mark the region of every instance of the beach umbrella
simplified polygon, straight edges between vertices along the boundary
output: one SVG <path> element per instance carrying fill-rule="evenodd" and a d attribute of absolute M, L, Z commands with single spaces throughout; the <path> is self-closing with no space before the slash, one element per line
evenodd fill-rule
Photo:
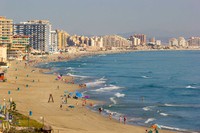
<path fill-rule="evenodd" d="M 78 92 L 76 92 L 76 97 L 81 98 L 82 97 L 82 93 Z"/>
<path fill-rule="evenodd" d="M 84 98 L 89 99 L 89 96 L 84 96 Z"/>

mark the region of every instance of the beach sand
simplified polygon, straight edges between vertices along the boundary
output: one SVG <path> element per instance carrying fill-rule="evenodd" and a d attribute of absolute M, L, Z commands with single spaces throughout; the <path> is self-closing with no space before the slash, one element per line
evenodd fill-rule
<path fill-rule="evenodd" d="M 7 82 L 0 82 L 0 103 L 3 104 L 3 100 L 5 97 L 7 104 L 10 97 L 16 102 L 17 106 L 17 110 L 21 113 L 28 116 L 30 111 L 32 111 L 32 115 L 31 118 L 36 120 L 42 123 L 41 117 L 44 117 L 44 125 L 51 125 L 54 130 L 54 133 L 117 133 L 145 133 L 145 130 L 149 128 L 144 127 L 129 125 L 125 125 L 120 123 L 116 120 L 110 120 L 108 116 L 103 116 L 88 109 L 82 106 L 82 102 L 83 101 L 79 100 L 79 104 L 76 106 L 77 100 L 72 98 L 68 98 L 67 104 L 63 104 L 62 110 L 60 109 L 61 99 L 61 95 L 64 95 L 64 91 L 72 92 L 80 88 L 78 85 L 69 83 L 68 84 L 61 80 L 55 80 L 58 75 L 43 74 L 43 72 L 48 70 L 42 70 L 38 68 L 33 67 L 33 63 L 25 67 L 25 61 L 12 61 L 10 66 L 6 74 Z M 58 55 L 53 55 L 48 57 L 44 60 L 40 62 L 43 62 L 55 61 L 58 59 Z M 60 55 L 67 58 L 63 58 L 64 60 L 81 56 L 79 55 Z M 51 93 L 55 102 L 48 102 L 49 96 Z M 40 58 L 32 57 L 30 59 L 37 60 L 37 64 L 42 59 Z M 160 133 L 172 133 L 172 131 L 159 130 Z M 70 77 L 62 77 L 66 80 L 71 82 L 72 78 Z M 94 101 L 87 100 L 87 104 L 94 103 Z M 75 108 L 69 108 L 68 105 L 73 105 Z M 8 95 L 8 91 L 12 92 Z"/>

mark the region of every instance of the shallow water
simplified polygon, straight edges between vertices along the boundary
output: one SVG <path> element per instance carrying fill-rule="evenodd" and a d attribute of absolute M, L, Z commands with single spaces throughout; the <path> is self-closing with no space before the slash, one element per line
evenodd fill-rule
<path fill-rule="evenodd" d="M 56 72 L 67 75 L 71 75 L 75 77 L 77 83 L 86 83 L 87 87 L 84 91 L 84 95 L 89 95 L 92 99 L 104 101 L 106 102 L 106 104 L 94 107 L 95 111 L 100 106 L 104 107 L 104 113 L 108 113 L 113 112 L 113 116 L 118 119 L 120 115 L 126 115 L 130 124 L 134 124 L 148 126 L 155 123 L 159 124 L 163 128 L 179 130 L 187 130 L 200 131 L 200 86 L 200 51 L 155 51 L 153 52 L 136 52 L 119 54 L 90 56 L 64 62 L 56 62 L 45 64 L 40 64 L 39 67 L 52 68 L 52 73 Z"/>

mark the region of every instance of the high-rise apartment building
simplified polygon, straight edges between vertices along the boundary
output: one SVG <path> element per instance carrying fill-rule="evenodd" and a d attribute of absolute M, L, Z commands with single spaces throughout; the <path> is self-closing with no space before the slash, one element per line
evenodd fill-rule
<path fill-rule="evenodd" d="M 29 36 L 21 35 L 14 35 L 13 38 L 12 49 L 19 50 L 23 52 L 27 52 L 29 50 L 25 49 L 29 47 L 27 47 L 29 44 Z"/>
<path fill-rule="evenodd" d="M 30 20 L 32 21 L 22 22 L 18 24 L 14 24 L 14 34 L 17 35 L 26 35 L 30 37 L 30 46 L 34 49 L 41 51 L 48 52 L 50 52 L 51 38 L 51 25 L 49 21 L 45 20 Z"/>
<path fill-rule="evenodd" d="M 141 43 L 140 39 L 133 36 L 130 36 L 129 40 L 132 41 L 132 45 L 135 46 L 137 46 L 141 44 Z"/>
<path fill-rule="evenodd" d="M 171 46 L 184 47 L 188 46 L 188 44 L 186 40 L 182 37 L 177 38 L 179 39 L 173 38 L 172 37 L 169 41 L 169 45 Z"/>
<path fill-rule="evenodd" d="M 50 52 L 53 53 L 58 51 L 58 35 L 56 31 L 51 31 L 51 39 Z"/>
<path fill-rule="evenodd" d="M 139 38 L 141 42 L 140 41 L 141 45 L 145 45 L 147 43 L 146 40 L 146 35 L 144 34 L 134 34 L 134 37 Z"/>
<path fill-rule="evenodd" d="M 11 47 L 12 45 L 13 28 L 13 20 L 9 19 L 5 18 L 7 17 L 0 16 L 0 63 L 2 63 L 3 61 L 3 63 L 7 61 L 7 47 Z"/>
<path fill-rule="evenodd" d="M 178 46 L 178 40 L 175 38 L 171 38 L 169 41 L 169 45 L 172 46 Z"/>
<path fill-rule="evenodd" d="M 9 19 L 5 18 L 7 17 L 0 16 L 0 45 L 4 45 L 8 47 L 11 47 L 12 43 L 13 29 L 13 20 Z"/>
<path fill-rule="evenodd" d="M 96 37 L 91 37 L 89 40 L 90 44 L 89 42 L 90 46 L 100 47 L 101 49 L 103 46 L 103 38 L 101 37 L 94 36 Z"/>
<path fill-rule="evenodd" d="M 67 45 L 67 39 L 69 36 L 70 35 L 66 32 L 62 30 L 56 30 L 57 35 L 58 39 L 57 37 L 58 45 L 58 50 L 65 50 Z"/>
<path fill-rule="evenodd" d="M 131 41 L 127 40 L 127 39 L 117 35 L 106 35 L 108 36 L 103 36 L 103 43 L 104 47 L 130 47 L 132 43 Z"/>
<path fill-rule="evenodd" d="M 188 45 L 187 42 L 184 37 L 179 37 L 178 40 L 178 45 L 184 47 L 186 47 Z"/>
<path fill-rule="evenodd" d="M 191 37 L 188 41 L 188 45 L 191 46 L 200 46 L 200 37 Z"/>

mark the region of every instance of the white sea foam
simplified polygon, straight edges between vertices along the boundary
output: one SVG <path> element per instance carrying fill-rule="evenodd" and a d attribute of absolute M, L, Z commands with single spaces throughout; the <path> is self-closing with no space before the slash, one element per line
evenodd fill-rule
<path fill-rule="evenodd" d="M 116 102 L 115 97 L 110 97 L 110 101 L 111 101 L 115 104 L 117 104 L 117 100 Z"/>
<path fill-rule="evenodd" d="M 94 82 L 90 82 L 86 83 L 86 86 L 88 86 L 92 87 L 97 86 L 103 84 L 107 83 L 106 82 L 105 80 L 95 80 Z"/>
<path fill-rule="evenodd" d="M 142 109 L 146 111 L 151 111 L 153 107 L 154 108 L 156 106 L 147 106 L 142 108 Z"/>
<path fill-rule="evenodd" d="M 121 116 L 123 114 L 120 113 L 111 111 L 107 109 L 104 109 L 104 111 L 108 114 L 112 113 L 110 114 L 117 116 Z"/>
<path fill-rule="evenodd" d="M 180 106 L 181 105 L 169 104 L 163 104 L 166 106 L 172 107 L 176 106 Z"/>
<path fill-rule="evenodd" d="M 160 115 L 164 116 L 168 116 L 169 114 L 164 113 L 160 113 Z"/>
<path fill-rule="evenodd" d="M 66 68 L 69 70 L 71 70 L 75 68 L 69 67 Z"/>
<path fill-rule="evenodd" d="M 104 81 L 108 80 L 104 77 L 103 77 L 98 80 Z"/>
<path fill-rule="evenodd" d="M 153 110 L 148 106 L 146 107 L 141 108 L 146 111 L 148 111 Z"/>
<path fill-rule="evenodd" d="M 151 122 L 157 119 L 154 118 L 149 118 L 144 122 L 147 123 Z"/>
<path fill-rule="evenodd" d="M 150 78 L 147 76 L 140 76 L 143 78 Z"/>
<path fill-rule="evenodd" d="M 96 90 L 93 90 L 99 92 L 103 92 L 115 90 L 122 89 L 122 87 L 111 85 L 105 87 L 104 88 L 100 88 Z"/>
<path fill-rule="evenodd" d="M 67 73 L 68 76 L 70 76 L 82 78 L 89 78 L 89 76 L 85 76 L 70 74 L 72 73 Z"/>
<path fill-rule="evenodd" d="M 182 131 L 188 131 L 185 129 L 181 129 L 179 128 L 167 126 L 161 125 L 159 126 L 162 128 L 173 130 Z"/>
<path fill-rule="evenodd" d="M 192 89 L 198 88 L 190 85 L 189 85 L 185 87 L 189 89 L 191 88 Z"/>
<path fill-rule="evenodd" d="M 164 104 L 165 106 L 172 107 L 185 107 L 196 108 L 200 108 L 200 104 Z"/>
<path fill-rule="evenodd" d="M 122 97 L 126 96 L 124 95 L 126 94 L 116 93 L 115 96 L 119 98 Z"/>

